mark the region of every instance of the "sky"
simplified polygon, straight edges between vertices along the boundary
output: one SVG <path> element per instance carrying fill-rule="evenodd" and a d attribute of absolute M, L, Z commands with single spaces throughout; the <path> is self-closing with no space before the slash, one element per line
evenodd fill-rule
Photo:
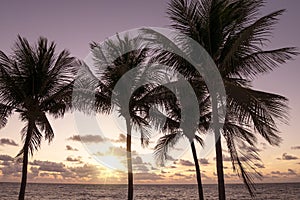
<path fill-rule="evenodd" d="M 57 43 L 57 52 L 67 48 L 75 57 L 83 59 L 89 54 L 89 44 L 93 41 L 101 42 L 115 33 L 146 26 L 159 27 L 168 27 L 169 21 L 165 13 L 168 0 L 157 1 L 135 0 L 119 1 L 115 0 L 105 1 L 90 0 L 86 1 L 73 0 L 65 1 L 43 1 L 33 0 L 25 1 L 3 0 L 0 9 L 0 49 L 9 54 L 18 34 L 26 38 L 32 43 L 37 41 L 38 37 L 43 36 Z M 78 123 L 72 113 L 68 113 L 63 119 L 50 119 L 56 135 L 51 144 L 44 142 L 41 149 L 30 158 L 29 173 L 29 182 L 103 183 L 126 183 L 125 153 L 125 132 L 122 125 L 115 125 L 117 116 L 96 116 L 104 134 L 104 137 L 92 132 L 85 134 L 85 143 L 80 142 L 78 135 L 84 135 L 78 132 Z M 300 136 L 298 132 L 300 128 L 300 96 L 299 92 L 300 56 L 294 59 L 273 72 L 257 78 L 253 84 L 255 88 L 283 95 L 289 99 L 290 113 L 290 120 L 288 125 L 278 124 L 283 141 L 279 147 L 272 147 L 260 138 L 258 148 L 263 162 L 256 165 L 264 178 L 257 182 L 291 182 L 300 181 Z M 133 141 L 133 149 L 134 177 L 135 183 L 196 183 L 194 166 L 190 150 L 186 148 L 177 148 L 174 154 L 176 158 L 171 158 L 165 167 L 156 166 L 151 153 L 157 137 L 153 138 L 148 149 L 142 149 L 137 138 Z M 268 0 L 262 11 L 263 15 L 281 9 L 287 9 L 276 27 L 268 48 L 277 48 L 287 46 L 300 47 L 300 28 L 298 24 L 300 4 L 299 0 Z M 18 116 L 13 115 L 6 126 L 0 130 L 0 181 L 20 181 L 21 165 L 14 159 L 22 145 L 20 131 L 24 125 L 19 121 Z M 216 183 L 216 174 L 214 156 L 214 150 L 212 149 L 208 154 L 199 156 L 204 183 Z M 228 154 L 224 151 L 225 181 L 232 184 L 240 181 L 231 168 L 231 164 L 228 159 Z M 184 141 L 178 146 L 185 147 Z"/>

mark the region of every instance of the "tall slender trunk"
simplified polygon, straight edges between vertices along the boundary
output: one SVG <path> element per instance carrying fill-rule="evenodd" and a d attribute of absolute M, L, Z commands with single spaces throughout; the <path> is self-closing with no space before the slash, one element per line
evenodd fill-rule
<path fill-rule="evenodd" d="M 223 167 L 222 150 L 221 141 L 221 137 L 217 136 L 217 134 L 215 135 L 216 141 L 216 160 L 217 170 L 218 182 L 219 200 L 225 200 L 226 198 L 225 190 L 224 175 Z M 218 132 L 220 131 L 219 129 Z"/>
<path fill-rule="evenodd" d="M 215 143 L 216 157 L 216 166 L 217 170 L 218 186 L 219 200 L 224 200 L 226 199 L 225 186 L 224 179 L 223 162 L 222 153 L 221 138 L 219 122 L 217 99 L 216 94 L 213 94 L 212 100 L 213 120 L 214 127 L 213 125 L 214 132 L 215 138 L 216 145 Z"/>
<path fill-rule="evenodd" d="M 131 146 L 131 132 L 132 126 L 131 128 L 130 118 L 129 120 L 126 116 L 126 120 L 127 136 L 127 158 L 128 176 L 128 200 L 133 200 L 133 180 L 132 163 Z"/>
<path fill-rule="evenodd" d="M 198 161 L 197 154 L 195 146 L 194 141 L 191 142 L 191 147 L 194 161 L 195 165 L 197 181 L 198 186 L 198 190 L 199 200 L 204 200 L 204 197 L 202 183 L 200 170 L 200 166 Z"/>
<path fill-rule="evenodd" d="M 24 200 L 25 198 L 25 194 L 27 179 L 27 173 L 28 161 L 29 145 L 32 134 L 32 128 L 33 130 L 32 122 L 29 121 L 28 124 L 27 132 L 25 141 L 23 149 L 24 150 L 23 154 L 23 158 L 22 175 L 21 184 L 19 194 L 19 200 Z"/>

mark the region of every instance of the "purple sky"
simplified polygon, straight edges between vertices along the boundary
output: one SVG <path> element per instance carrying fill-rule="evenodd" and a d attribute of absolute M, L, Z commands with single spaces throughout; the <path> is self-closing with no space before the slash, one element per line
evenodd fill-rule
<path fill-rule="evenodd" d="M 79 57 L 85 56 L 89 50 L 89 44 L 92 40 L 97 41 L 101 41 L 117 32 L 125 31 L 126 30 L 143 26 L 163 26 L 167 24 L 164 12 L 167 3 L 163 1 L 152 1 L 140 0 L 120 1 L 116 0 L 104 1 L 89 0 L 87 1 L 34 1 L 2 1 L 0 16 L 1 27 L 1 49 L 8 50 L 15 39 L 18 33 L 26 37 L 30 40 L 35 40 L 40 35 L 48 37 L 51 40 L 55 40 L 61 48 L 66 48 L 72 51 L 73 54 Z"/>
<path fill-rule="evenodd" d="M 150 26 L 165 27 L 170 23 L 165 14 L 167 1 L 156 1 L 136 0 L 120 1 L 116 0 L 104 1 L 91 0 L 85 1 L 74 0 L 70 1 L 41 1 L 35 0 L 25 1 L 3 0 L 0 9 L 0 22 L 1 26 L 0 37 L 0 49 L 9 52 L 12 45 L 16 39 L 17 34 L 22 35 L 32 42 L 36 40 L 39 36 L 45 36 L 50 40 L 54 40 L 57 44 L 59 49 L 65 48 L 70 50 L 73 55 L 83 59 L 89 53 L 89 42 L 94 41 L 102 42 L 106 37 L 111 36 L 117 32 L 121 32 L 126 30 L 143 26 Z M 300 19 L 300 1 L 296 0 L 269 0 L 262 12 L 267 13 L 284 8 L 288 11 L 281 17 L 278 25 L 274 31 L 274 35 L 270 47 L 276 48 L 286 46 L 295 46 L 300 47 L 300 28 L 298 20 Z M 285 95 L 291 100 L 292 113 L 291 118 L 299 120 L 300 107 L 297 102 L 300 102 L 300 96 L 298 92 L 298 77 L 300 73 L 299 60 L 299 56 L 296 61 L 291 62 L 268 75 L 261 77 L 255 83 L 255 87 Z"/>
<path fill-rule="evenodd" d="M 106 38 L 113 35 L 117 32 L 121 32 L 130 29 L 146 26 L 167 27 L 169 21 L 165 13 L 168 0 L 129 0 L 125 1 L 117 0 L 102 1 L 98 0 L 68 0 L 63 1 L 59 0 L 46 1 L 34 0 L 24 1 L 2 0 L 0 10 L 0 49 L 8 54 L 18 34 L 25 37 L 31 42 L 35 42 L 39 36 L 45 36 L 50 40 L 54 40 L 58 46 L 58 50 L 67 49 L 75 56 L 82 59 L 89 53 L 89 43 L 93 41 L 101 42 Z M 295 61 L 290 62 L 279 69 L 267 75 L 260 77 L 254 83 L 255 87 L 261 89 L 281 94 L 289 98 L 291 110 L 289 126 L 283 125 L 279 125 L 284 141 L 280 148 L 271 150 L 265 154 L 266 159 L 273 152 L 275 158 L 287 152 L 300 157 L 300 150 L 291 150 L 291 146 L 300 146 L 300 135 L 298 132 L 300 129 L 300 93 L 299 95 L 300 56 L 298 56 Z M 262 11 L 265 14 L 279 9 L 286 8 L 287 12 L 281 17 L 279 22 L 274 31 L 274 35 L 269 47 L 276 48 L 288 46 L 293 46 L 300 47 L 300 28 L 299 24 L 300 16 L 300 0 L 268 0 L 266 6 Z M 279 167 L 283 170 L 291 166 L 300 173 L 300 164 L 293 164 Z M 19 137 L 18 131 L 13 135 Z M 0 129 L 0 138 L 2 137 Z"/>

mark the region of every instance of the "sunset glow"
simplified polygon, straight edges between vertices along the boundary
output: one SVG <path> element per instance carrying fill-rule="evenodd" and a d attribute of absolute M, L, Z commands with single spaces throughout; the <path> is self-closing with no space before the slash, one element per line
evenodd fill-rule
<path fill-rule="evenodd" d="M 57 42 L 59 49 L 68 48 L 74 56 L 84 59 L 90 51 L 89 44 L 93 41 L 101 42 L 108 37 L 122 31 L 145 26 L 165 27 L 169 22 L 165 15 L 167 1 L 121 1 L 111 0 L 109 1 L 92 1 L 88 3 L 81 1 L 73 1 L 67 4 L 57 1 L 4 2 L 0 9 L 1 36 L 0 41 L 2 51 L 9 53 L 17 35 L 21 35 L 33 42 L 41 35 Z M 127 184 L 126 145 L 126 131 L 113 119 L 116 115 L 97 115 L 103 135 L 95 132 L 87 133 L 79 133 L 73 113 L 69 113 L 62 119 L 56 119 L 49 117 L 55 133 L 55 138 L 50 144 L 43 142 L 40 150 L 35 152 L 30 158 L 28 170 L 28 182 L 57 183 Z M 290 119 L 289 124 L 278 124 L 283 141 L 279 147 L 269 145 L 260 137 L 257 150 L 261 156 L 262 162 L 254 161 L 258 171 L 263 175 L 262 179 L 256 179 L 259 183 L 294 182 L 300 181 L 300 124 L 300 97 L 299 93 L 300 55 L 293 60 L 274 72 L 258 78 L 254 82 L 255 88 L 283 95 L 289 99 L 290 113 Z M 148 148 L 142 148 L 138 138 L 134 136 L 132 146 L 134 183 L 141 184 L 196 184 L 194 161 L 190 148 L 183 148 L 185 143 L 174 150 L 176 158 L 170 157 L 165 166 L 158 166 L 152 153 L 158 137 L 151 138 Z M 0 182 L 20 182 L 21 172 L 21 164 L 15 158 L 22 146 L 21 136 L 20 132 L 24 126 L 17 115 L 13 115 L 6 126 L 0 130 Z M 280 18 L 280 22 L 274 30 L 274 35 L 269 47 L 275 48 L 288 45 L 300 47 L 300 30 L 296 22 L 299 17 L 300 2 L 296 0 L 289 1 L 268 1 L 262 13 L 266 13 L 283 8 L 287 8 L 287 12 Z M 201 173 L 204 184 L 217 184 L 215 152 L 212 148 L 206 156 L 198 158 L 201 166 Z M 223 158 L 226 183 L 241 183 L 242 181 L 232 169 L 231 161 L 224 142 Z M 80 142 L 80 137 L 86 137 L 84 142 Z M 197 143 L 196 148 L 200 150 L 201 146 Z M 152 129 L 151 134 L 158 135 Z"/>

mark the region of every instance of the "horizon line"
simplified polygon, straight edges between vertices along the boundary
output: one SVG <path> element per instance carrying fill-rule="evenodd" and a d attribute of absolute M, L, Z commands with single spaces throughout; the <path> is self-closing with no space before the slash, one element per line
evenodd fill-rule
<path fill-rule="evenodd" d="M 123 183 L 111 183 L 107 184 L 101 183 L 70 183 L 52 182 L 26 182 L 29 184 L 47 184 L 66 185 L 127 185 L 126 183 L 122 184 Z M 133 185 L 197 185 L 197 183 L 156 183 L 138 183 L 136 184 Z M 255 183 L 255 185 L 264 184 L 300 184 L 300 181 L 296 182 L 267 182 Z M 20 182 L 8 181 L 0 181 L 0 184 L 5 183 L 13 183 L 20 184 Z M 225 183 L 225 185 L 244 185 L 244 183 Z M 218 185 L 218 183 L 205 183 L 201 185 Z"/>

